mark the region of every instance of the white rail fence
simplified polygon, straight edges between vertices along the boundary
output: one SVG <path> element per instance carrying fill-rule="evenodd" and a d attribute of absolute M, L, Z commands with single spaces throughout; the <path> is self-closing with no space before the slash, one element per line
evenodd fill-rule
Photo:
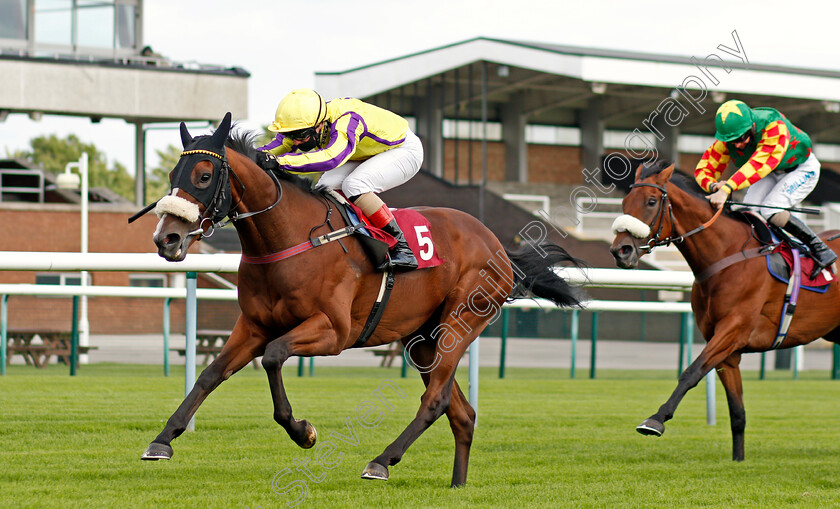
<path fill-rule="evenodd" d="M 185 395 L 191 390 L 196 377 L 196 299 L 236 300 L 236 290 L 222 289 L 196 289 L 196 272 L 237 272 L 241 256 L 232 254 L 191 254 L 182 262 L 168 262 L 152 253 L 91 253 L 35 252 L 3 252 L 0 256 L 0 271 L 56 271 L 65 272 L 84 271 L 187 272 L 187 288 L 152 288 L 97 286 L 64 286 L 21 284 L 0 284 L 2 299 L 2 340 L 0 344 L 1 367 L 5 371 L 7 310 L 5 304 L 9 295 L 118 296 L 124 297 L 185 298 L 187 302 L 186 313 L 186 354 Z M 692 273 L 640 270 L 630 271 L 615 269 L 587 269 L 583 271 L 562 269 L 558 271 L 573 283 L 592 287 L 673 290 L 685 291 L 693 285 Z M 616 311 L 690 313 L 690 305 L 686 302 L 589 301 L 586 305 L 587 311 Z M 470 348 L 469 377 L 469 399 L 477 411 L 478 395 L 478 359 L 479 341 L 474 341 Z M 707 379 L 707 410 L 712 413 L 707 417 L 710 423 L 714 423 L 714 381 L 711 372 Z M 551 302 L 538 300 L 525 303 L 511 303 L 507 307 L 554 307 Z"/>

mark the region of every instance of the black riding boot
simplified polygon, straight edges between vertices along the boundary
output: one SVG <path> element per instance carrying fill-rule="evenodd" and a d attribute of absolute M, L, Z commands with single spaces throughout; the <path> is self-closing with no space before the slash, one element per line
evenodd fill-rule
<path fill-rule="evenodd" d="M 806 225 L 798 218 L 791 216 L 788 222 L 783 228 L 785 230 L 808 246 L 816 263 L 810 278 L 814 279 L 825 268 L 834 263 L 837 259 L 837 255 Z"/>
<path fill-rule="evenodd" d="M 389 223 L 381 229 L 391 235 L 397 240 L 397 244 L 390 250 L 389 255 L 390 260 L 383 263 L 378 270 L 383 270 L 390 265 L 399 270 L 412 270 L 418 267 L 417 261 L 395 219 L 392 219 Z"/>

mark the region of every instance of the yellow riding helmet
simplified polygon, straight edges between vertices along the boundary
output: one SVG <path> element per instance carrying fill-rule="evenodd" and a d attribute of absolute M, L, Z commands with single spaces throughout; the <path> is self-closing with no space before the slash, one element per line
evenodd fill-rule
<path fill-rule="evenodd" d="M 310 128 L 325 120 L 327 113 L 326 102 L 318 93 L 311 89 L 297 89 L 292 91 L 282 99 L 277 108 L 274 122 L 268 126 L 268 131 L 283 133 Z"/>

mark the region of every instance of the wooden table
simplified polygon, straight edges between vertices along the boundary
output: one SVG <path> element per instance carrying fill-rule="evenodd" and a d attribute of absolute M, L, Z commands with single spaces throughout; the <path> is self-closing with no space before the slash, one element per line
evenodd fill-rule
<path fill-rule="evenodd" d="M 203 365 L 207 365 L 214 360 L 221 351 L 223 347 L 232 332 L 228 330 L 201 329 L 196 331 L 196 356 L 204 354 Z M 185 356 L 186 348 L 170 348 L 170 351 L 178 352 L 180 356 Z M 253 362 L 254 367 L 259 368 L 256 359 Z"/>
<path fill-rule="evenodd" d="M 391 367 L 396 357 L 402 357 L 404 348 L 400 341 L 395 341 L 390 344 L 387 349 L 375 349 L 370 351 L 376 356 L 381 356 L 382 360 L 380 366 L 383 367 Z"/>
<path fill-rule="evenodd" d="M 26 364 L 41 368 L 47 367 L 51 356 L 56 355 L 58 361 L 70 366 L 72 333 L 68 331 L 56 330 L 26 329 L 8 329 L 7 334 L 7 364 L 11 364 L 12 355 L 22 355 Z M 78 346 L 78 354 L 84 354 L 98 347 Z"/>

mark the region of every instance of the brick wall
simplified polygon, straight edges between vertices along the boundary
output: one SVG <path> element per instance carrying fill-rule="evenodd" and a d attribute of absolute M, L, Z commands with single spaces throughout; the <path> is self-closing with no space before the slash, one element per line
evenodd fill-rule
<path fill-rule="evenodd" d="M 29 204 L 6 203 L 0 205 L 0 251 L 79 252 L 81 244 L 81 223 L 79 206 L 60 204 L 33 205 Z M 89 252 L 156 252 L 152 239 L 157 220 L 154 214 L 148 214 L 129 225 L 126 220 L 136 209 L 91 204 L 89 216 Z M 125 334 L 160 333 L 163 329 L 164 299 L 98 297 L 88 299 L 89 319 L 92 334 Z M 63 297 L 10 296 L 8 302 L 8 324 L 11 329 L 70 329 L 72 317 L 72 298 Z M 238 303 L 234 302 L 203 302 L 199 301 L 198 328 L 230 329 L 239 315 Z M 129 286 L 129 272 L 90 272 L 93 285 L 112 286 Z M 183 332 L 185 320 L 185 302 L 179 299 L 172 301 L 170 309 L 170 323 L 172 332 Z M 37 273 L 33 271 L 0 271 L 0 283 L 35 283 Z M 219 287 L 199 274 L 198 286 L 203 287 Z M 189 252 L 198 252 L 198 247 L 194 245 Z"/>

